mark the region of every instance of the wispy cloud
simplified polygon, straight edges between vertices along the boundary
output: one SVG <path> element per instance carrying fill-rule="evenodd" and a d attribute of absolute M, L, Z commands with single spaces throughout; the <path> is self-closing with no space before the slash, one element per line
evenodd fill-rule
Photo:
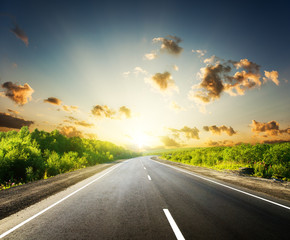
<path fill-rule="evenodd" d="M 234 145 L 234 142 L 230 140 L 216 141 L 208 140 L 210 141 L 205 142 L 206 145 L 211 147 L 222 146 L 230 146 Z"/>
<path fill-rule="evenodd" d="M 2 88 L 5 89 L 5 96 L 6 96 L 15 102 L 19 105 L 23 105 L 27 103 L 28 101 L 32 99 L 32 97 L 31 96 L 34 91 L 26 82 L 22 87 L 22 85 L 18 85 L 11 82 L 6 82 L 2 84 Z"/>
<path fill-rule="evenodd" d="M 181 106 L 174 101 L 171 101 L 170 105 L 169 106 L 169 107 L 177 112 L 181 111 L 185 111 L 186 109 Z"/>
<path fill-rule="evenodd" d="M 153 60 L 157 58 L 158 56 L 156 52 L 157 51 L 151 51 L 151 53 L 148 53 L 144 55 L 144 58 L 147 60 Z"/>
<path fill-rule="evenodd" d="M 125 106 L 121 106 L 118 111 L 115 110 L 110 108 L 106 105 L 95 105 L 91 111 L 92 114 L 97 117 L 101 118 L 120 119 L 121 119 L 122 116 L 124 116 L 127 118 L 131 118 L 132 116 L 131 110 L 127 107 Z"/>
<path fill-rule="evenodd" d="M 203 129 L 208 132 L 209 131 L 213 134 L 215 134 L 219 135 L 223 132 L 224 132 L 228 135 L 231 136 L 237 133 L 231 126 L 229 127 L 228 127 L 224 125 L 223 125 L 219 127 L 215 126 L 217 125 L 213 125 L 211 126 L 204 126 Z"/>
<path fill-rule="evenodd" d="M 28 38 L 25 32 L 15 23 L 14 24 L 14 28 L 11 29 L 11 32 L 15 34 L 15 36 L 21 40 L 25 43 L 26 47 L 28 47 L 29 43 Z"/>
<path fill-rule="evenodd" d="M 22 118 L 15 117 L 10 115 L 11 114 L 5 113 L 0 113 L 0 127 L 4 127 L 9 128 L 19 129 L 24 126 L 28 126 L 28 127 L 34 123 L 33 121 L 29 121 L 25 120 Z"/>
<path fill-rule="evenodd" d="M 203 57 L 207 52 L 206 50 L 202 50 L 198 49 L 196 50 L 192 50 L 193 53 L 197 53 L 199 57 Z"/>

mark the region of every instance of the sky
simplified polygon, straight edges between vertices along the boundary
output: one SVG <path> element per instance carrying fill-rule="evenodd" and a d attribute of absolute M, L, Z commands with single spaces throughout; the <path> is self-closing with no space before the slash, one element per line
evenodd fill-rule
<path fill-rule="evenodd" d="M 136 150 L 151 150 L 165 148 L 235 145 L 241 143 L 266 143 L 290 140 L 290 46 L 290 4 L 285 1 L 276 1 L 269 3 L 258 1 L 148 1 L 111 1 L 102 3 L 98 1 L 10 1 L 0 2 L 0 131 L 18 130 L 23 126 L 28 126 L 31 131 L 35 129 L 50 131 L 57 129 L 63 134 L 69 137 L 77 136 L 108 141 Z"/>

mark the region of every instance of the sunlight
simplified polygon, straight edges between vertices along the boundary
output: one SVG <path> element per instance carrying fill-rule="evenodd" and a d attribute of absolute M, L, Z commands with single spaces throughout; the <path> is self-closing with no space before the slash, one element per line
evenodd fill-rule
<path fill-rule="evenodd" d="M 139 132 L 135 133 L 132 137 L 132 142 L 136 145 L 137 145 L 139 149 L 143 148 L 144 146 L 148 145 L 149 141 L 149 136 L 146 134 Z"/>

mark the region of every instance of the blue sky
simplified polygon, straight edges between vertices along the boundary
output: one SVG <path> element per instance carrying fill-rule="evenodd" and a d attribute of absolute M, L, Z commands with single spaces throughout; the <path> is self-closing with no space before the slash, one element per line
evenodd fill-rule
<path fill-rule="evenodd" d="M 2 87 L 0 112 L 11 116 L 11 122 L 21 118 L 23 125 L 28 124 L 31 130 L 37 128 L 50 131 L 56 128 L 69 136 L 77 135 L 87 137 L 94 135 L 99 139 L 107 140 L 130 147 L 141 147 L 212 146 L 244 142 L 285 141 L 289 140 L 290 114 L 289 82 L 290 78 L 289 44 L 290 40 L 289 15 L 290 5 L 285 1 L 275 1 L 270 4 L 258 1 L 245 1 L 238 3 L 230 1 L 113 1 L 106 3 L 91 1 L 71 1 L 67 2 L 49 1 L 45 3 L 37 1 L 7 1 L 0 3 L 0 81 Z M 218 65 L 222 68 L 228 66 L 232 67 L 230 73 L 220 72 L 210 81 L 219 82 L 223 88 L 212 91 L 205 78 L 212 75 Z M 18 129 L 12 124 L 7 124 L 0 120 L 2 130 Z M 198 101 L 198 91 L 210 98 L 208 102 Z M 244 77 L 241 83 L 235 75 L 236 71 L 247 76 L 254 74 L 252 78 Z M 26 103 L 20 102 L 16 95 L 25 92 Z M 33 91 L 19 91 L 27 83 Z M 180 52 L 170 52 L 175 45 L 181 48 Z M 149 60 L 145 54 L 153 54 L 156 58 Z M 16 30 L 16 26 L 25 34 L 21 37 Z M 217 57 L 211 62 L 205 61 L 214 55 Z M 13 83 L 9 88 L 2 85 L 7 82 Z M 61 101 L 52 102 L 51 97 Z M 161 48 L 165 42 L 171 43 Z M 33 124 L 24 122 L 33 120 Z M 244 90 L 237 94 L 239 88 Z"/>

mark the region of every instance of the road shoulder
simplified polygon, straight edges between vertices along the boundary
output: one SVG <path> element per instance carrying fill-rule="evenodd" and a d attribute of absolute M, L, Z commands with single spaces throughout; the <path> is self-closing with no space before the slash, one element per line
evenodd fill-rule
<path fill-rule="evenodd" d="M 290 184 L 287 182 L 283 182 L 277 181 L 270 179 L 266 179 L 248 176 L 246 175 L 240 175 L 234 172 L 219 171 L 203 167 L 193 166 L 171 161 L 159 159 L 158 157 L 152 157 L 152 159 L 161 163 L 166 164 L 184 169 L 195 173 L 204 176 L 237 186 L 243 187 L 243 188 L 258 192 L 269 196 L 290 202 Z"/>

